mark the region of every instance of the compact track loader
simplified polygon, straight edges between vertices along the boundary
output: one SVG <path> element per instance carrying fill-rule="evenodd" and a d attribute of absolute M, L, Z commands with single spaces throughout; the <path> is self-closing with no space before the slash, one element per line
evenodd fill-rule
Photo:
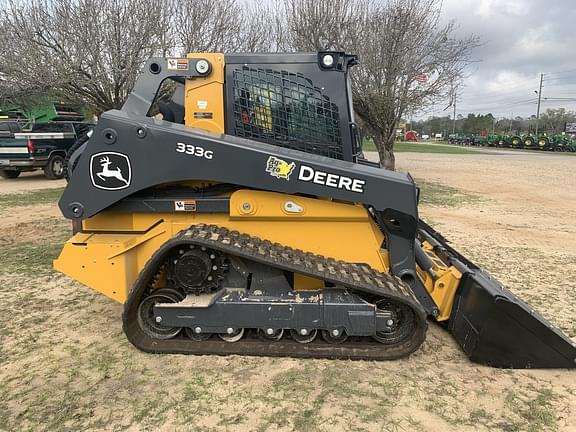
<path fill-rule="evenodd" d="M 354 119 L 348 73 L 357 58 L 340 52 L 321 52 L 313 54 L 190 54 L 185 58 L 150 58 L 123 108 L 104 113 L 90 138 L 80 141 L 67 157 L 69 183 L 59 203 L 64 216 L 72 220 L 74 232 L 54 264 L 58 270 L 124 305 L 123 325 L 127 338 L 139 349 L 153 353 L 227 354 L 363 359 L 397 359 L 415 352 L 425 339 L 428 317 L 446 327 L 473 361 L 499 367 L 576 367 L 576 344 L 481 269 L 452 249 L 444 238 L 418 218 L 418 188 L 409 175 L 388 171 L 363 158 L 360 148 L 360 135 Z M 166 87 L 174 90 L 170 100 L 165 98 Z M 162 112 L 162 121 L 152 114 Z"/>

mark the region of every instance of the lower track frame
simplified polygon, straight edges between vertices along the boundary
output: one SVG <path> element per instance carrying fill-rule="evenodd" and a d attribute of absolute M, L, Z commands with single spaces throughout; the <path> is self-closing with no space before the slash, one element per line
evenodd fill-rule
<path fill-rule="evenodd" d="M 426 313 L 409 288 L 401 281 L 390 274 L 378 272 L 363 265 L 342 262 L 287 247 L 212 225 L 199 224 L 183 231 L 167 242 L 155 253 L 141 272 L 126 301 L 123 316 L 123 327 L 129 341 L 142 351 L 153 353 L 173 353 L 203 355 L 237 355 L 367 360 L 391 360 L 408 356 L 417 350 L 425 339 L 427 327 Z M 293 271 L 328 281 L 358 292 L 363 292 L 399 302 L 411 308 L 414 320 L 412 333 L 404 339 L 393 344 L 384 344 L 367 337 L 351 337 L 341 344 L 328 343 L 318 338 L 312 342 L 304 344 L 286 337 L 278 341 L 264 341 L 251 329 L 240 341 L 232 342 L 221 341 L 215 336 L 208 340 L 196 341 L 180 335 L 172 339 L 162 339 L 152 338 L 143 331 L 138 322 L 138 306 L 149 290 L 159 267 L 174 247 L 191 243 L 201 245 L 288 271 Z"/>

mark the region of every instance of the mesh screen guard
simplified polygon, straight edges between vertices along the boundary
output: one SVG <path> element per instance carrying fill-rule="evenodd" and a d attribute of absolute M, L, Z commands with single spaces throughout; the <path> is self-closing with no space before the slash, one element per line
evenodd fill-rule
<path fill-rule="evenodd" d="M 244 66 L 233 69 L 233 102 L 235 135 L 271 144 L 325 156 L 336 159 L 343 159 L 343 149 L 338 106 L 311 81 L 302 74 L 280 70 L 257 68 Z"/>

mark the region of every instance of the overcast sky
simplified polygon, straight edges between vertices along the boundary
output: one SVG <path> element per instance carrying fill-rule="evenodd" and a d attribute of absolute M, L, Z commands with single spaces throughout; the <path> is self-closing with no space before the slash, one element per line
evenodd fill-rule
<path fill-rule="evenodd" d="M 576 0 L 444 0 L 443 12 L 446 19 L 454 19 L 459 27 L 458 32 L 462 35 L 473 33 L 481 37 L 483 45 L 475 50 L 474 57 L 480 61 L 470 68 L 470 77 L 466 79 L 457 106 L 457 114 L 478 113 L 491 113 L 496 116 L 528 116 L 536 113 L 536 104 L 540 73 L 544 73 L 541 112 L 548 108 L 564 107 L 576 111 Z M 429 114 L 439 116 L 452 114 L 452 107 L 444 112 L 445 105 L 433 107 Z M 545 100 L 554 97 L 573 98 L 573 101 Z"/>

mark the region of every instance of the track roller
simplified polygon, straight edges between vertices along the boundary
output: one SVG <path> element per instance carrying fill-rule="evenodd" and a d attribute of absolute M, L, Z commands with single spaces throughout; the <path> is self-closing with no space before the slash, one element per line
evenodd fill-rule
<path fill-rule="evenodd" d="M 280 341 L 282 338 L 284 333 L 284 329 L 277 329 L 267 328 L 265 329 L 259 329 L 258 332 L 258 336 L 263 339 L 269 341 L 275 341 L 273 342 Z"/>
<path fill-rule="evenodd" d="M 223 341 L 231 343 L 239 341 L 243 337 L 244 333 L 244 328 L 235 329 L 231 327 L 227 329 L 227 333 L 221 333 L 217 335 L 223 340 Z"/>
<path fill-rule="evenodd" d="M 290 330 L 290 334 L 293 340 L 300 343 L 305 344 L 312 342 L 317 336 L 317 329 L 307 329 L 303 328 L 296 330 L 294 329 Z"/>
<path fill-rule="evenodd" d="M 201 329 L 199 328 L 191 328 L 187 327 L 185 328 L 184 329 L 185 333 L 191 340 L 196 341 L 205 341 L 211 338 L 212 334 L 213 333 L 201 333 Z"/>
<path fill-rule="evenodd" d="M 340 329 L 332 329 L 330 330 L 322 330 L 322 338 L 327 342 L 331 344 L 340 344 L 344 342 L 348 339 L 348 336 L 344 330 Z"/>

